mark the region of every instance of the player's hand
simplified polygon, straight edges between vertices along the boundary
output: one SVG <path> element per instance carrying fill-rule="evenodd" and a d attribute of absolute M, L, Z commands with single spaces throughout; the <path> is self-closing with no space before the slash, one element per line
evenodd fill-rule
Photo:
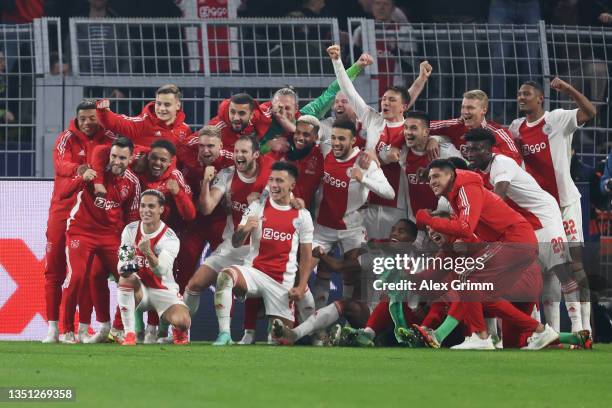
<path fill-rule="evenodd" d="M 173 179 L 171 179 L 167 181 L 166 186 L 171 194 L 175 196 L 179 193 L 180 189 L 180 187 L 177 181 Z"/>
<path fill-rule="evenodd" d="M 371 150 L 365 150 L 361 152 L 359 157 L 357 161 L 357 165 L 361 168 L 364 169 L 368 169 L 370 166 L 372 161 L 376 162 L 380 168 L 380 163 L 378 158 L 375 152 Z"/>
<path fill-rule="evenodd" d="M 433 70 L 433 68 L 429 63 L 428 61 L 424 61 L 420 63 L 419 70 L 419 79 L 421 79 L 427 81 L 431 75 Z"/>
<path fill-rule="evenodd" d="M 299 286 L 298 287 L 294 287 L 289 290 L 289 299 L 293 301 L 297 301 L 301 300 L 304 296 L 307 289 Z"/>
<path fill-rule="evenodd" d="M 139 243 L 138 242 L 138 247 L 141 252 L 145 255 L 149 255 L 152 253 L 151 244 L 149 239 L 143 237 Z"/>
<path fill-rule="evenodd" d="M 322 247 L 318 246 L 317 247 L 313 249 L 312 254 L 313 257 L 321 259 L 320 258 L 325 255 L 325 252 L 324 252 Z"/>
<path fill-rule="evenodd" d="M 289 149 L 289 144 L 286 138 L 281 136 L 282 137 L 277 137 L 268 141 L 268 145 L 271 151 L 277 152 L 280 153 L 286 153 Z"/>
<path fill-rule="evenodd" d="M 244 228 L 247 232 L 251 232 L 252 231 L 259 226 L 260 218 L 259 216 L 249 216 L 246 223 L 244 224 Z"/>
<path fill-rule="evenodd" d="M 399 162 L 400 158 L 400 151 L 401 150 L 396 147 L 390 147 L 390 148 L 386 156 L 386 161 L 389 163 L 395 163 Z"/>
<path fill-rule="evenodd" d="M 258 192 L 251 192 L 247 197 L 247 202 L 249 205 L 253 202 L 259 200 L 261 194 Z"/>
<path fill-rule="evenodd" d="M 82 176 L 84 181 L 89 182 L 93 180 L 96 176 L 97 174 L 95 170 L 88 168 L 83 174 Z"/>
<path fill-rule="evenodd" d="M 133 160 L 130 167 L 135 173 L 139 174 L 144 173 L 148 165 L 148 159 L 146 154 L 139 153 L 141 154 L 136 155 Z"/>
<path fill-rule="evenodd" d="M 330 57 L 332 60 L 336 60 L 340 58 L 340 47 L 338 44 L 334 44 L 327 48 L 327 52 Z"/>
<path fill-rule="evenodd" d="M 107 191 L 105 187 L 102 183 L 94 183 L 94 195 L 97 197 L 105 197 L 107 193 Z"/>
<path fill-rule="evenodd" d="M 216 175 L 216 170 L 214 166 L 206 166 L 204 170 L 203 177 L 203 183 L 209 183 L 213 181 Z"/>
<path fill-rule="evenodd" d="M 423 183 L 428 181 L 428 169 L 426 168 L 419 168 L 416 173 L 418 180 Z"/>
<path fill-rule="evenodd" d="M 610 13 L 604 13 L 606 12 L 602 13 L 598 16 L 598 20 L 604 24 L 612 24 L 612 14 Z"/>
<path fill-rule="evenodd" d="M 550 84 L 551 88 L 561 93 L 566 93 L 571 89 L 571 85 L 557 77 L 556 76 Z"/>
<path fill-rule="evenodd" d="M 440 150 L 438 141 L 434 138 L 430 137 L 427 142 L 426 149 L 427 155 L 429 159 L 429 160 L 433 160 L 439 158 L 440 154 Z"/>
<path fill-rule="evenodd" d="M 361 183 L 363 179 L 363 173 L 360 167 L 353 167 L 352 169 L 351 167 L 351 172 L 350 177 L 355 180 Z"/>
<path fill-rule="evenodd" d="M 82 176 L 85 172 L 86 170 L 90 168 L 88 164 L 83 164 L 79 166 L 78 165 L 76 172 L 77 175 Z"/>
<path fill-rule="evenodd" d="M 106 99 L 100 99 L 102 100 L 98 100 L 96 104 L 96 108 L 102 110 L 110 110 L 110 100 Z"/>
<path fill-rule="evenodd" d="M 295 197 L 290 200 L 290 204 L 292 208 L 299 210 L 303 209 L 307 206 L 305 206 L 305 202 L 304 200 L 300 198 Z"/>
<path fill-rule="evenodd" d="M 365 67 L 373 64 L 373 57 L 370 55 L 366 53 L 362 53 L 357 62 L 357 65 L 361 67 L 361 68 L 365 68 Z"/>

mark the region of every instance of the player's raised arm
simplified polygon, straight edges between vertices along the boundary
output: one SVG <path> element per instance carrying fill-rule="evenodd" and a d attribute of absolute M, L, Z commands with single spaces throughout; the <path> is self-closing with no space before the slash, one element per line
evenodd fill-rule
<path fill-rule="evenodd" d="M 365 119 L 370 108 L 358 93 L 349 77 L 348 76 L 340 58 L 340 45 L 333 45 L 327 48 L 328 54 L 332 60 L 333 65 L 340 88 L 340 90 L 346 94 L 349 101 L 355 111 L 357 117 L 361 122 Z M 371 60 L 371 56 L 364 54 L 361 58 L 367 59 Z"/>
<path fill-rule="evenodd" d="M 96 115 L 100 124 L 105 128 L 117 133 L 124 135 L 131 139 L 133 139 L 138 136 L 144 129 L 144 120 L 140 117 L 130 117 L 112 112 L 110 109 L 110 101 L 107 99 L 103 99 L 98 102 L 96 108 Z"/>
<path fill-rule="evenodd" d="M 595 117 L 597 113 L 596 107 L 580 92 L 573 87 L 573 86 L 557 77 L 551 81 L 550 87 L 561 93 L 568 95 L 578 106 L 577 116 L 576 118 L 578 126 L 581 126 Z"/>
<path fill-rule="evenodd" d="M 410 96 L 410 101 L 407 109 L 410 109 L 414 104 L 419 95 L 421 94 L 427 82 L 433 71 L 432 67 L 427 60 L 420 63 L 419 70 L 419 75 L 408 89 L 408 92 Z"/>

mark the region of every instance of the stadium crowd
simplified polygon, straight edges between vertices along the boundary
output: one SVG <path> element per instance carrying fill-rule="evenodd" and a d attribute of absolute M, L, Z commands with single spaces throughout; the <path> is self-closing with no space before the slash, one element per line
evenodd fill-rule
<path fill-rule="evenodd" d="M 219 333 L 214 345 L 232 345 L 230 325 L 234 300 L 245 300 L 244 335 L 240 344 L 254 344 L 257 316 L 270 319 L 269 343 L 292 344 L 309 334 L 312 344 L 374 346 L 388 331 L 390 343 L 420 347 L 490 350 L 501 347 L 534 350 L 563 343 L 579 348 L 591 348 L 589 287 L 582 262 L 582 221 L 579 194 L 570 175 L 572 133 L 596 116 L 595 108 L 583 94 L 558 77 L 550 87 L 574 100 L 577 109 L 544 111 L 542 84 L 527 80 L 517 91 L 517 102 L 522 116 L 506 128 L 486 118 L 489 97 L 481 90 L 465 90 L 459 119 L 430 118 L 426 112 L 410 110 L 434 72 L 429 62 L 422 61 L 418 77 L 409 88 L 389 86 L 381 96 L 379 111 L 367 106 L 351 82 L 373 59 L 365 53 L 345 71 L 339 44 L 327 49 L 337 79 L 319 97 L 300 109 L 296 92 L 290 88 L 279 89 L 269 101 L 258 101 L 242 92 L 220 103 L 216 116 L 194 133 L 186 122 L 177 85 L 162 85 L 140 115 L 131 117 L 111 111 L 108 99 L 84 100 L 76 107 L 76 116 L 58 137 L 53 151 L 56 174 L 48 221 L 45 272 L 48 333 L 43 342 L 94 343 L 113 341 L 126 345 L 161 342 L 188 343 L 191 318 L 198 310 L 202 291 L 212 286 Z M 473 257 L 483 260 L 483 268 L 468 270 L 460 279 L 496 284 L 496 295 L 474 299 L 457 290 L 401 296 L 364 297 L 364 276 L 372 272 L 363 255 L 366 241 L 374 245 L 401 245 L 414 251 L 433 247 L 433 258 Z M 452 282 L 459 276 L 453 268 L 433 267 L 407 272 L 416 281 Z M 342 299 L 329 303 L 330 277 L 334 272 L 342 275 Z M 571 323 L 571 332 L 560 332 L 560 302 L 563 298 Z M 111 321 L 109 276 L 116 282 L 118 306 Z M 464 341 L 444 341 L 459 326 Z M 95 334 L 90 328 L 93 309 L 100 327 Z M 143 313 L 147 312 L 147 327 L 138 332 Z M 343 327 L 335 324 L 342 318 L 349 323 Z M 203 250 L 208 256 L 199 263 Z"/>

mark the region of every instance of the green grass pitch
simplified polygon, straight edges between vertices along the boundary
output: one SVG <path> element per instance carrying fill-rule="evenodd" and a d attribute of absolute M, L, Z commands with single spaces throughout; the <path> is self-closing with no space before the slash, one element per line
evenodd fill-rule
<path fill-rule="evenodd" d="M 194 343 L 189 346 L 151 346 L 121 347 L 113 344 L 95 345 L 47 345 L 29 342 L 0 342 L 0 387 L 73 387 L 76 391 L 76 402 L 33 404 L 0 403 L 0 406 L 141 407 L 331 407 L 476 407 L 595 407 L 610 406 L 612 398 L 612 345 L 595 345 L 595 350 L 549 350 L 534 352 L 512 350 L 485 352 L 392 348 L 373 349 L 253 346 L 236 346 L 216 348 L 204 343 Z"/>

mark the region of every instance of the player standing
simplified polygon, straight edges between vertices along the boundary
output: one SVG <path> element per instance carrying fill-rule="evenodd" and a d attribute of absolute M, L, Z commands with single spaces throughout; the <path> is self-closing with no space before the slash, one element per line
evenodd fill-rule
<path fill-rule="evenodd" d="M 555 78 L 550 84 L 552 88 L 571 97 L 579 108 L 571 110 L 558 109 L 548 112 L 543 109 L 544 94 L 541 85 L 531 81 L 522 84 L 517 95 L 519 110 L 525 113 L 525 117 L 517 119 L 510 124 L 510 130 L 516 138 L 521 150 L 526 169 L 544 190 L 551 194 L 557 201 L 561 210 L 565 232 L 570 248 L 574 278 L 580 285 L 581 310 L 567 310 L 573 314 L 580 313 L 581 319 L 572 319 L 572 331 L 577 332 L 583 329 L 590 330 L 590 295 L 586 275 L 582 261 L 582 245 L 584 241 L 582 225 L 582 213 L 579 193 L 571 177 L 570 170 L 570 156 L 573 133 L 596 115 L 596 108 L 586 97 L 573 87 L 559 78 Z M 558 282 L 552 277 L 544 282 L 545 302 L 545 312 L 554 324 L 558 324 L 560 291 Z M 572 291 L 575 287 L 560 288 L 565 293 Z"/>
<path fill-rule="evenodd" d="M 89 168 L 82 176 L 76 176 L 62 192 L 62 196 L 69 196 L 78 191 L 76 203 L 70 213 L 70 217 L 67 222 L 66 241 L 66 255 L 68 270 L 65 282 L 64 322 L 65 328 L 72 327 L 71 322 L 78 299 L 89 294 L 83 286 L 83 282 L 87 276 L 91 274 L 91 259 L 97 255 L 105 268 L 98 270 L 94 270 L 95 274 L 90 278 L 95 281 L 102 275 L 103 287 L 99 287 L 93 294 L 93 300 L 98 320 L 103 323 L 99 332 L 101 337 L 107 337 L 110 331 L 110 322 L 107 278 L 109 273 L 116 273 L 117 255 L 121 231 L 126 223 L 138 218 L 138 201 L 140 193 L 140 184 L 136 176 L 127 168 L 133 157 L 133 143 L 125 137 L 120 137 L 114 141 L 111 148 L 108 166 L 102 177 L 104 186 L 107 192 L 105 197 L 96 196 L 92 184 L 95 172 Z M 63 334 L 64 342 L 74 342 L 74 335 L 70 330 Z"/>
<path fill-rule="evenodd" d="M 76 106 L 76 117 L 71 121 L 68 129 L 64 131 L 57 137 L 53 153 L 55 173 L 54 186 L 49 212 L 46 235 L 47 240 L 44 271 L 46 311 L 48 323 L 48 333 L 43 343 L 51 343 L 59 341 L 59 321 L 60 305 L 62 297 L 62 284 L 66 276 L 66 244 L 65 240 L 66 224 L 70 211 L 74 206 L 76 194 L 60 198 L 60 193 L 63 188 L 75 176 L 82 176 L 89 168 L 87 162 L 95 146 L 111 143 L 116 138 L 115 134 L 101 127 L 96 117 L 95 100 L 83 100 Z M 89 314 L 83 309 L 84 315 Z"/>

